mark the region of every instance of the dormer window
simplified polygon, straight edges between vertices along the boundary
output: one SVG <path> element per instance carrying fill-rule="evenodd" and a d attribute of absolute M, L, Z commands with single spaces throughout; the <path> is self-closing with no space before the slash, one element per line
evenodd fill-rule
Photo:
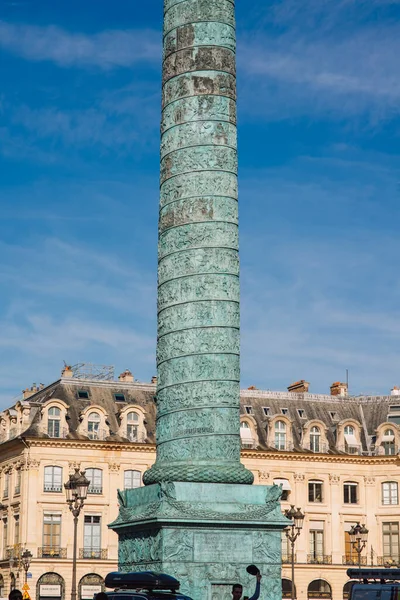
<path fill-rule="evenodd" d="M 283 415 L 287 415 L 288 413 L 288 409 L 286 408 L 282 408 L 281 410 L 281 414 Z"/>
<path fill-rule="evenodd" d="M 278 420 L 275 424 L 275 448 L 279 450 L 286 450 L 286 423 L 283 421 Z"/>
<path fill-rule="evenodd" d="M 89 399 L 89 392 L 86 390 L 78 390 L 77 393 L 77 397 L 80 399 Z"/>
<path fill-rule="evenodd" d="M 125 402 L 125 395 L 122 393 L 115 393 L 114 395 L 115 401 L 120 402 Z"/>
<path fill-rule="evenodd" d="M 127 438 L 132 442 L 138 442 L 139 424 L 139 416 L 136 412 L 132 411 L 127 414 Z"/>
<path fill-rule="evenodd" d="M 311 429 L 310 434 L 310 450 L 315 453 L 319 453 L 321 450 L 321 432 L 319 427 L 315 426 L 314 425 Z"/>
<path fill-rule="evenodd" d="M 47 432 L 50 438 L 60 438 L 60 430 L 61 412 L 58 407 L 50 407 L 48 410 L 48 421 Z"/>
<path fill-rule="evenodd" d="M 88 435 L 89 439 L 96 440 L 94 439 L 99 439 L 99 429 L 101 420 L 100 416 L 97 412 L 93 412 L 89 414 L 88 419 Z"/>
<path fill-rule="evenodd" d="M 351 425 L 346 425 L 344 428 L 344 434 L 346 451 L 350 454 L 359 454 L 360 445 L 357 438 L 355 434 L 355 428 Z"/>
<path fill-rule="evenodd" d="M 386 455 L 395 455 L 396 453 L 395 438 L 395 434 L 393 429 L 386 429 L 382 437 L 381 444 L 384 449 L 385 456 Z"/>
<path fill-rule="evenodd" d="M 245 406 L 245 410 L 246 414 L 251 415 L 253 412 L 252 406 Z"/>
<path fill-rule="evenodd" d="M 269 416 L 270 410 L 270 408 L 268 407 L 263 407 L 263 412 L 265 416 Z"/>
<path fill-rule="evenodd" d="M 240 424 L 240 432 L 241 444 L 242 448 L 245 448 L 250 449 L 254 448 L 254 438 L 251 427 L 250 426 L 248 422 L 244 421 L 243 420 Z"/>

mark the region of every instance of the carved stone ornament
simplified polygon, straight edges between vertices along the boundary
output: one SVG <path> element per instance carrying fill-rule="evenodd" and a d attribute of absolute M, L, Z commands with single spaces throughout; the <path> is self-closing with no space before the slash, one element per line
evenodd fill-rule
<path fill-rule="evenodd" d="M 118 473 L 120 470 L 120 464 L 115 462 L 113 463 L 109 463 L 109 471 L 112 473 Z"/>
<path fill-rule="evenodd" d="M 305 474 L 303 473 L 295 473 L 294 476 L 294 480 L 297 482 L 304 482 L 305 478 Z"/>
<path fill-rule="evenodd" d="M 76 469 L 80 469 L 80 466 L 82 464 L 78 461 L 69 461 L 68 463 L 68 467 L 71 473 L 74 473 Z"/>
<path fill-rule="evenodd" d="M 270 473 L 266 471 L 258 471 L 259 479 L 261 481 L 267 481 L 270 477 Z"/>
<path fill-rule="evenodd" d="M 374 486 L 376 482 L 376 481 L 375 477 L 369 476 L 364 476 L 364 481 L 366 485 L 370 486 Z"/>
<path fill-rule="evenodd" d="M 340 475 L 334 474 L 329 474 L 329 480 L 331 484 L 335 484 L 335 485 L 340 483 Z"/>
<path fill-rule="evenodd" d="M 40 460 L 33 459 L 29 459 L 27 462 L 27 468 L 30 470 L 38 470 L 40 465 Z"/>

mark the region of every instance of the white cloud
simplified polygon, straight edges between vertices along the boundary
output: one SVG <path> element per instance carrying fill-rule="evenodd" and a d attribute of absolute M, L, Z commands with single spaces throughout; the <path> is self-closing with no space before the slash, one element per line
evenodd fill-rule
<path fill-rule="evenodd" d="M 399 113 L 400 88 L 400 64 L 396 57 L 400 54 L 400 27 L 398 21 L 385 17 L 383 12 L 374 13 L 378 7 L 395 5 L 399 6 L 399 2 L 379 0 L 364 2 L 349 0 L 334 2 L 326 0 L 310 0 L 300 3 L 295 0 L 283 0 L 265 8 L 256 33 L 241 37 L 238 55 L 239 64 L 246 77 L 247 90 L 252 92 L 252 98 L 259 96 L 257 113 L 267 118 L 284 118 L 300 114 L 314 115 L 323 111 L 337 116 L 350 115 L 367 115 L 376 122 L 389 118 Z M 256 87 L 258 94 L 253 94 Z"/>
<path fill-rule="evenodd" d="M 20 25 L 0 21 L 0 46 L 5 50 L 31 61 L 51 61 L 62 67 L 70 67 L 74 66 L 83 67 L 94 66 L 104 69 L 109 69 L 115 67 L 129 67 L 139 62 L 149 62 L 158 61 L 160 56 L 161 34 L 150 30 L 110 30 L 91 35 L 79 33 L 71 33 L 54 26 L 42 27 L 24 24 Z"/>

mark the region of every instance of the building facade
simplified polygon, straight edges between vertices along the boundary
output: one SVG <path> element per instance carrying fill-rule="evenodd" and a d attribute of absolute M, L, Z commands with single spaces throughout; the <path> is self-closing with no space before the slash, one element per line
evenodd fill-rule
<path fill-rule="evenodd" d="M 69 597 L 71 588 L 73 539 L 73 518 L 66 503 L 63 485 L 76 467 L 85 471 L 90 483 L 88 497 L 79 519 L 77 577 L 79 599 L 88 600 L 102 587 L 105 574 L 117 568 L 117 537 L 107 526 L 118 514 L 118 490 L 142 486 L 142 475 L 155 461 L 155 381 L 145 384 L 136 382 L 128 370 L 117 381 L 80 374 L 66 366 L 60 379 L 47 387 L 41 386 L 25 390 L 21 399 L 0 415 L 0 597 L 6 597 L 11 587 L 21 587 L 26 577 L 20 558 L 23 550 L 28 549 L 33 555 L 27 578 L 32 600 L 63 600 Z M 367 547 L 361 557 L 362 565 L 397 565 L 400 561 L 399 522 L 399 474 L 400 400 L 395 389 L 386 397 L 348 397 L 345 384 L 333 384 L 330 395 L 309 394 L 307 382 L 297 382 L 285 392 L 266 392 L 251 388 L 241 392 L 241 421 L 242 463 L 254 473 L 255 484 L 282 484 L 282 511 L 294 504 L 306 514 L 305 523 L 294 548 L 296 597 L 302 600 L 320 598 L 340 600 L 347 598 L 346 569 L 357 562 L 357 555 L 351 547 L 348 530 L 358 522 L 365 523 L 369 531 Z M 284 535 L 282 541 L 283 571 L 283 597 L 290 597 L 290 572 L 291 550 Z"/>

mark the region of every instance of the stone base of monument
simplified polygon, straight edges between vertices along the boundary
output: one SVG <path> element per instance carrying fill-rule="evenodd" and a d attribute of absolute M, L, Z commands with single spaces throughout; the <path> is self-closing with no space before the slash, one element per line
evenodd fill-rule
<path fill-rule="evenodd" d="M 243 583 L 245 595 L 252 596 L 257 581 L 245 571 L 248 564 L 257 564 L 263 576 L 261 597 L 270 600 L 281 600 L 281 531 L 290 523 L 282 514 L 280 504 L 281 488 L 277 486 L 260 486 L 177 482 L 156 484 L 136 489 L 119 492 L 120 509 L 118 519 L 109 526 L 119 535 L 119 570 L 124 572 L 150 570 L 167 573 L 176 577 L 181 583 L 181 591 L 196 600 L 231 600 L 231 586 L 235 583 Z"/>

